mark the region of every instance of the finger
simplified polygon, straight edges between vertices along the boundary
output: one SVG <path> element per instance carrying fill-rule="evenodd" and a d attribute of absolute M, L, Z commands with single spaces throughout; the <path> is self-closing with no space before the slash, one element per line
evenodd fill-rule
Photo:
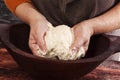
<path fill-rule="evenodd" d="M 31 50 L 34 55 L 38 55 L 37 53 L 37 49 L 36 51 L 37 47 L 36 45 L 37 45 L 35 40 L 30 38 L 29 41 L 29 46 Z"/>
<path fill-rule="evenodd" d="M 40 48 L 43 52 L 46 52 L 47 50 L 45 41 L 43 36 L 41 36 L 37 38 L 37 43 Z"/>
<path fill-rule="evenodd" d="M 38 50 L 36 49 L 38 49 L 37 44 L 30 44 L 30 49 L 32 50 L 33 54 L 34 55 L 39 56 Z"/>
<path fill-rule="evenodd" d="M 34 55 L 39 56 L 44 56 L 46 54 L 42 51 L 41 50 L 37 43 L 35 39 L 33 38 L 34 39 L 29 39 L 29 46 L 32 51 Z"/>
<path fill-rule="evenodd" d="M 89 46 L 89 40 L 85 42 L 83 46 L 84 50 L 87 51 Z"/>
<path fill-rule="evenodd" d="M 46 52 L 47 48 L 46 50 L 46 45 L 44 40 L 43 37 L 45 33 L 46 32 L 42 31 L 39 30 L 33 33 L 35 34 L 32 36 L 36 42 L 36 43 L 39 47 L 41 50 L 41 51 Z"/>
<path fill-rule="evenodd" d="M 81 47 L 83 46 L 84 42 L 84 40 L 80 38 L 75 38 L 74 42 L 73 43 L 70 48 L 74 54 L 75 53 L 78 52 Z"/>

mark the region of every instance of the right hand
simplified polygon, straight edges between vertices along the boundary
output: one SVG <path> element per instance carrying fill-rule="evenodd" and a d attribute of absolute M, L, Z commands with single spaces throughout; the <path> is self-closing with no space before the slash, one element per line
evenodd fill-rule
<path fill-rule="evenodd" d="M 29 42 L 29 46 L 32 51 L 34 55 L 38 55 L 37 50 L 39 48 L 44 52 L 48 51 L 47 50 L 46 45 L 44 38 L 45 35 L 48 29 L 48 21 L 45 19 L 41 19 L 43 20 L 37 20 L 31 23 L 30 24 L 30 29 Z"/>
<path fill-rule="evenodd" d="M 82 46 L 85 51 L 85 53 L 88 49 L 89 44 L 91 36 L 94 34 L 94 29 L 92 25 L 93 24 L 90 24 L 87 20 L 82 22 L 81 22 L 73 26 L 74 37 L 74 41 L 71 46 L 70 48 L 72 52 L 73 53 L 77 53 L 80 49 L 81 47 L 82 49 Z"/>

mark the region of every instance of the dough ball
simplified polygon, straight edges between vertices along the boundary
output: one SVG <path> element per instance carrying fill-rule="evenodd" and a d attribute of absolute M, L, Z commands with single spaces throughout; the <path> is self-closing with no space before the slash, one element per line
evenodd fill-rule
<path fill-rule="evenodd" d="M 77 52 L 79 53 L 72 53 L 69 49 L 74 40 L 73 30 L 69 27 L 65 25 L 61 25 L 54 27 L 50 24 L 48 24 L 49 27 L 47 33 L 46 31 L 45 39 L 46 45 L 48 52 L 46 53 L 42 52 L 39 48 L 38 50 L 37 53 L 38 51 L 37 55 L 42 57 L 51 58 L 57 58 L 61 60 L 75 60 L 79 58 L 84 57 L 85 53 L 85 51 L 82 46 L 79 51 Z"/>

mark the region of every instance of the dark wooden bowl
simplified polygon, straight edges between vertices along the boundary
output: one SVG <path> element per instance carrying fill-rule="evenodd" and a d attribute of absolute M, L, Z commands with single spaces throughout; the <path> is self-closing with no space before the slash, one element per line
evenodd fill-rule
<path fill-rule="evenodd" d="M 76 79 L 76 80 L 90 72 L 94 69 L 102 62 L 111 55 L 115 52 L 116 52 L 120 51 L 120 37 L 114 36 L 101 35 L 93 36 L 91 39 L 88 51 L 87 50 L 86 56 L 82 59 L 70 61 L 58 60 L 54 60 L 46 58 L 39 57 L 32 55 L 32 54 L 28 46 L 29 30 L 30 32 L 29 26 L 28 26 L 25 24 L 7 25 L 9 24 L 1 24 L 0 27 L 0 36 L 1 40 L 16 62 L 24 69 L 28 72 L 37 80 L 72 80 Z"/>

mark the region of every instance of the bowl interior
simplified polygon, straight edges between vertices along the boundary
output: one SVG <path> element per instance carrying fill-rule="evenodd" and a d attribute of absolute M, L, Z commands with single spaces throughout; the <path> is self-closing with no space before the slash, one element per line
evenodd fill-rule
<path fill-rule="evenodd" d="M 29 26 L 25 24 L 16 24 L 18 25 L 13 25 L 10 29 L 10 34 L 9 32 L 10 36 L 9 35 L 10 39 L 10 42 L 14 45 L 21 50 L 22 50 L 31 54 L 32 54 L 31 50 L 29 48 L 28 43 L 30 30 Z M 108 48 L 110 43 L 110 40 L 106 37 L 102 35 L 98 35 L 94 36 L 91 38 L 88 50 L 86 53 L 86 56 L 82 59 L 94 57 L 100 55 L 105 52 Z"/>

